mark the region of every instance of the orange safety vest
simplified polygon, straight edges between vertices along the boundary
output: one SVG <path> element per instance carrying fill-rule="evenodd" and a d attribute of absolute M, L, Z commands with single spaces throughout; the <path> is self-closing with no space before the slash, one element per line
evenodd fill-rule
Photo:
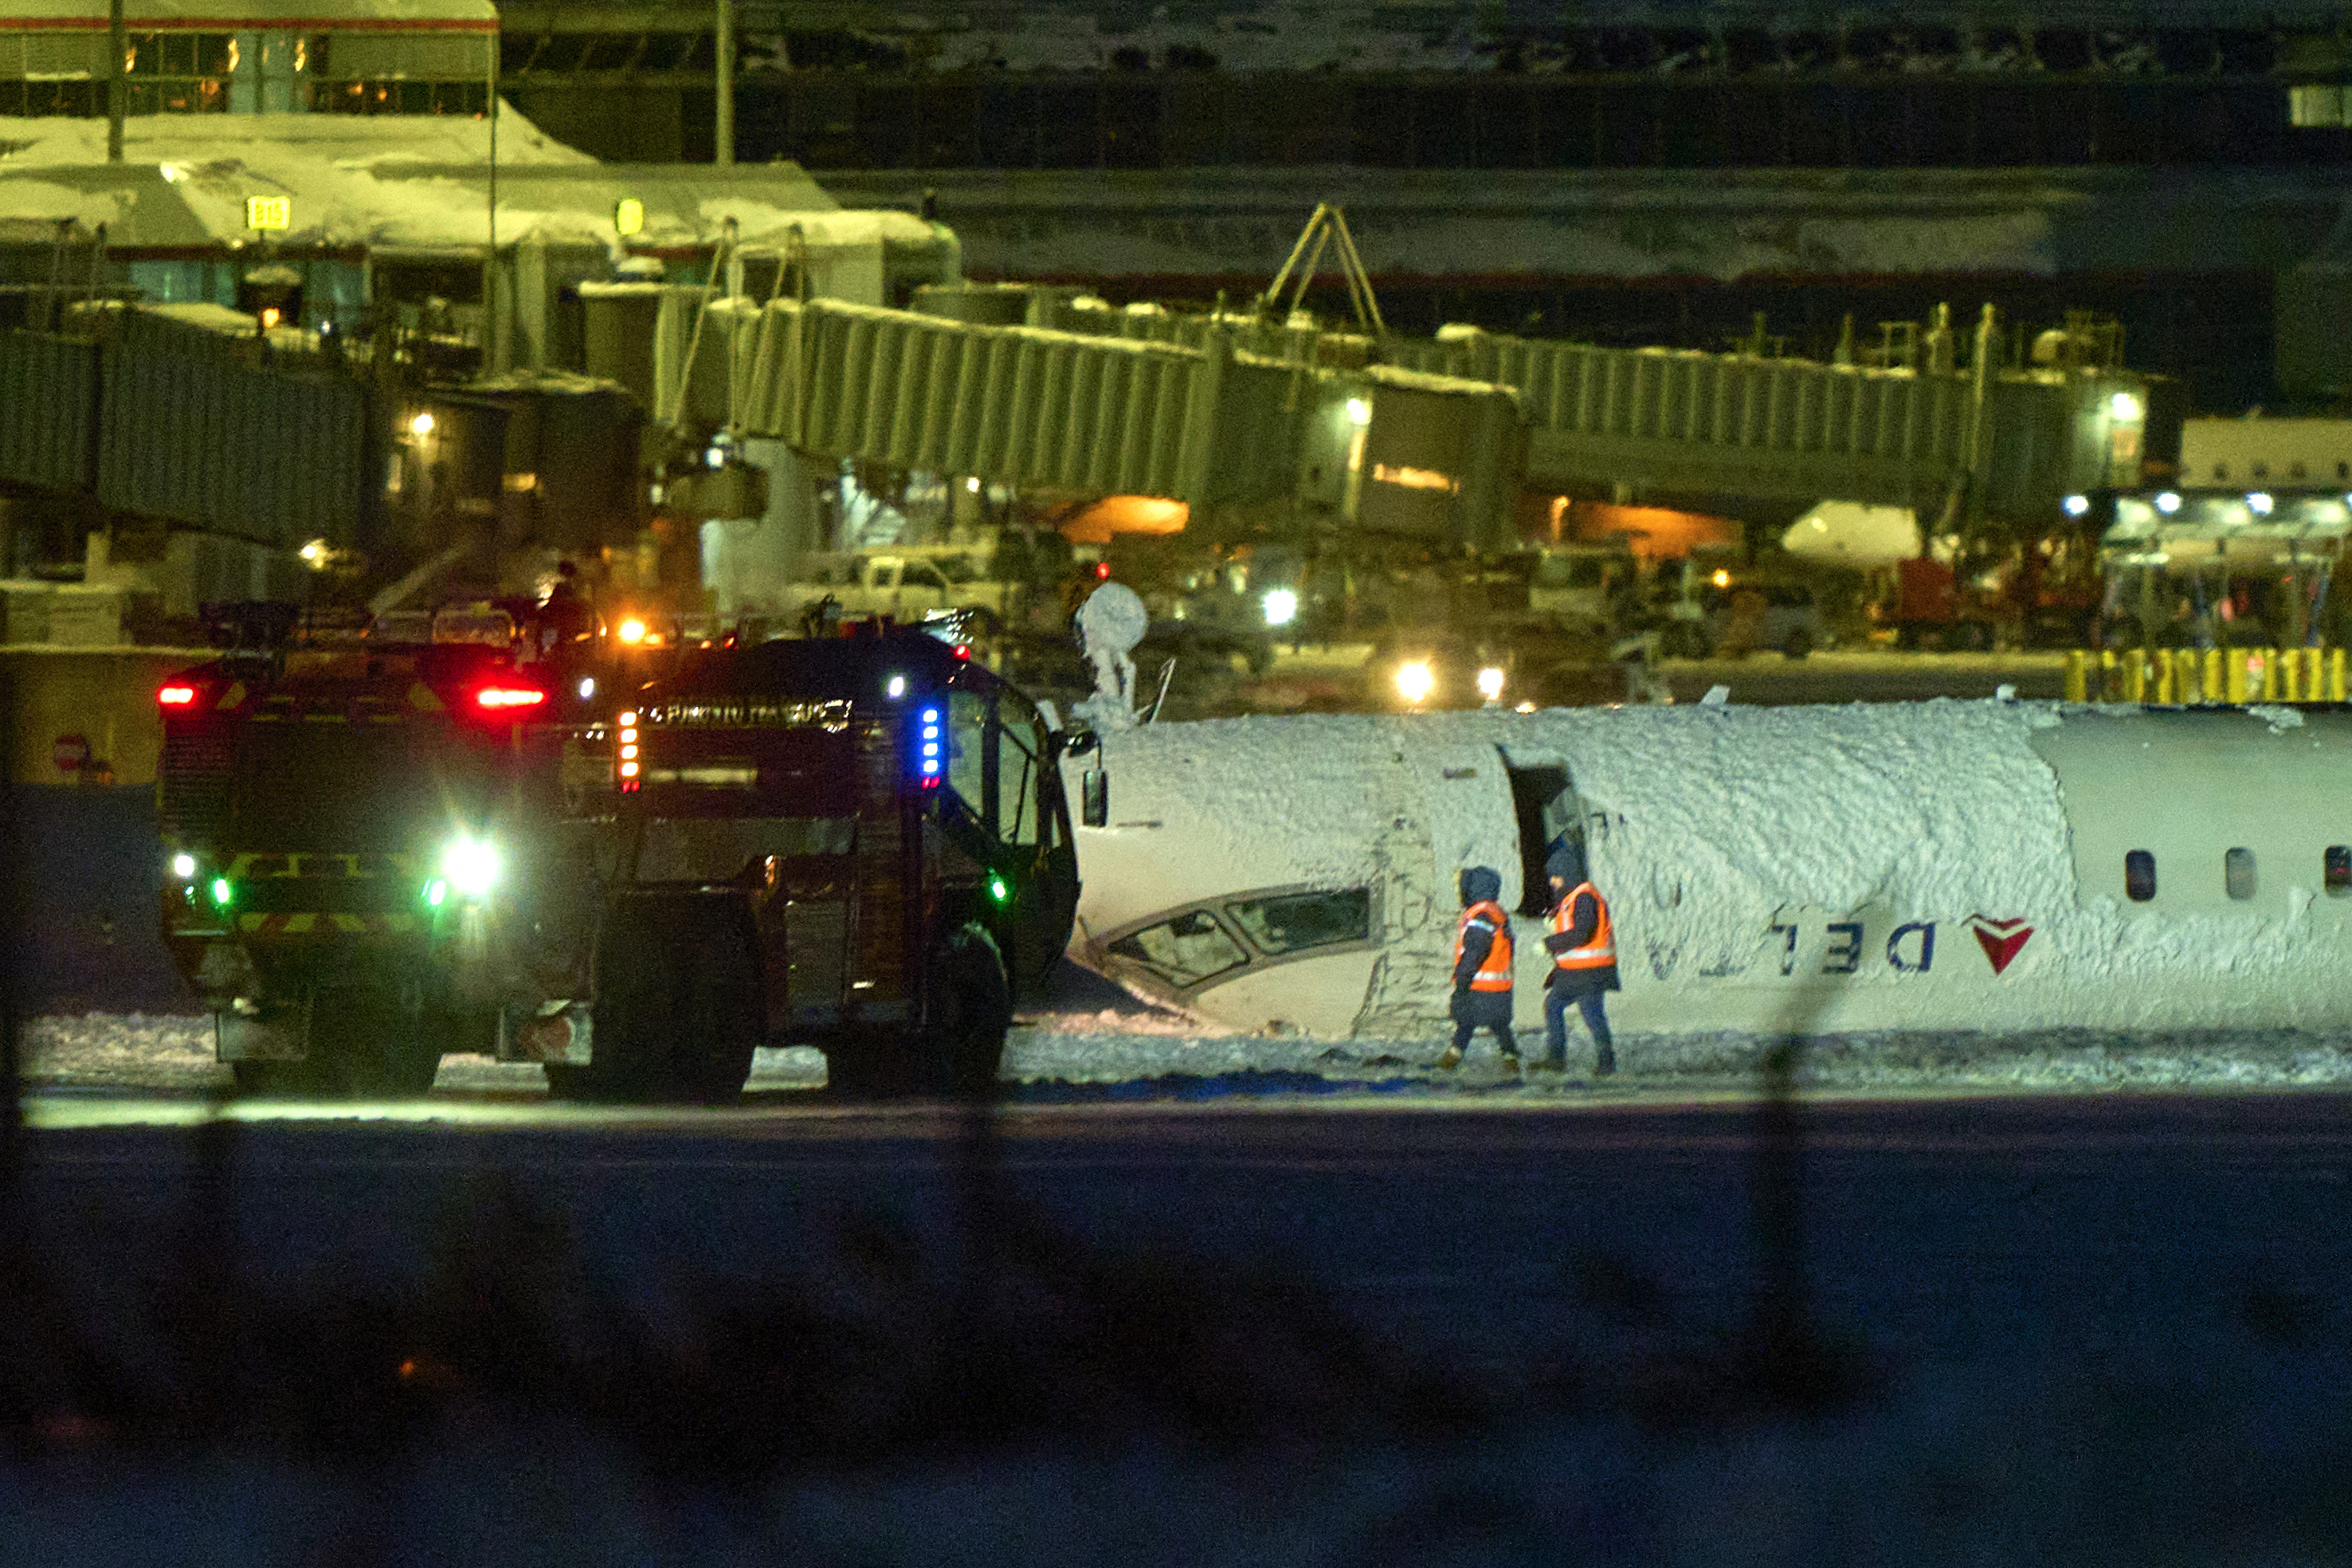
<path fill-rule="evenodd" d="M 1493 900 L 1483 900 L 1465 910 L 1459 921 L 1453 959 L 1457 969 L 1462 960 L 1467 931 L 1474 919 L 1485 916 L 1494 927 L 1495 935 L 1485 961 L 1471 978 L 1472 991 L 1504 994 L 1512 990 L 1513 943 L 1507 912 Z"/>
<path fill-rule="evenodd" d="M 1606 903 L 1588 881 L 1570 890 L 1553 909 L 1549 925 L 1553 934 L 1565 934 L 1571 928 L 1571 909 L 1579 893 L 1591 894 L 1598 916 L 1595 931 L 1585 945 L 1553 954 L 1555 965 L 1561 970 L 1584 970 L 1613 965 L 1616 958 L 1610 918 Z"/>

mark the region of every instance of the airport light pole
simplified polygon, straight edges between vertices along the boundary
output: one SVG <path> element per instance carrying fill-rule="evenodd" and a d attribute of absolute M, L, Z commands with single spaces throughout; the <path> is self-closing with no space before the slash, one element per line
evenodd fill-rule
<path fill-rule="evenodd" d="M 716 103 L 715 132 L 715 163 L 721 167 L 730 167 L 734 163 L 735 117 L 734 90 L 735 35 L 734 0 L 718 0 L 715 47 Z"/>
<path fill-rule="evenodd" d="M 107 78 L 108 132 L 107 162 L 111 164 L 122 163 L 127 89 L 125 79 L 127 44 L 125 0 L 110 0 L 109 14 L 110 64 Z"/>

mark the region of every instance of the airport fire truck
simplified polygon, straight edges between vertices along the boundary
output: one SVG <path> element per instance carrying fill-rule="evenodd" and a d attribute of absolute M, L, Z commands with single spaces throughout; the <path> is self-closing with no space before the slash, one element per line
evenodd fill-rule
<path fill-rule="evenodd" d="M 435 617 L 403 639 L 386 628 L 271 640 L 173 676 L 158 689 L 163 721 L 158 808 L 167 872 L 162 894 L 163 936 L 180 968 L 215 1015 L 217 1052 L 247 1092 L 410 1094 L 430 1087 L 442 1052 L 498 1050 L 507 1013 L 535 1022 L 541 1003 L 587 994 L 595 845 L 591 832 L 562 809 L 562 753 L 593 680 L 555 685 L 551 668 L 521 665 L 511 616 L 487 609 Z"/>
<path fill-rule="evenodd" d="M 869 621 L 845 626 L 844 636 L 722 647 L 689 655 L 673 676 L 646 685 L 613 729 L 613 868 L 602 913 L 591 1059 L 550 1067 L 558 1090 L 632 1098 L 724 1096 L 741 1086 L 756 1045 L 808 1045 L 824 1050 L 832 1085 L 853 1095 L 983 1093 L 997 1079 L 1016 979 L 1039 976 L 1066 949 L 1078 891 L 1074 842 L 1055 763 L 1064 741 L 1036 705 L 956 647 L 930 636 Z"/>
<path fill-rule="evenodd" d="M 167 944 L 215 1016 L 217 1051 L 249 1093 L 405 1094 L 428 1089 L 445 1050 L 542 1063 L 556 1093 L 597 1098 L 717 1100 L 740 1091 L 760 1044 L 818 1046 L 836 1088 L 853 1094 L 980 1092 L 995 1079 L 1016 977 L 1040 975 L 1066 947 L 1077 895 L 1075 852 L 1047 715 L 953 645 L 878 623 L 850 623 L 842 637 L 691 649 L 659 678 L 518 660 L 531 643 L 489 627 L 473 641 L 442 619 L 434 640 L 403 643 L 370 636 L 230 655 L 167 681 L 159 801 L 168 872 L 162 911 Z"/>

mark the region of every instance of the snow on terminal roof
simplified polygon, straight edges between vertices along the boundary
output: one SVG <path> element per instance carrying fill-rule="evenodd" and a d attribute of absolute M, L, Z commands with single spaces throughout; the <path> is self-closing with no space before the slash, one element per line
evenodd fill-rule
<path fill-rule="evenodd" d="M 127 122 L 123 163 L 108 164 L 102 120 L 0 118 L 0 222 L 78 220 L 86 230 L 104 222 L 112 248 L 210 247 L 249 240 L 244 202 L 251 195 L 290 195 L 292 227 L 275 237 L 286 247 L 479 247 L 486 240 L 490 122 L 468 116 L 265 115 L 144 116 Z M 721 172 L 707 166 L 606 165 L 551 138 L 509 106 L 498 121 L 499 238 L 502 245 L 534 237 L 552 243 L 614 244 L 614 208 L 624 195 L 645 202 L 647 224 L 633 243 L 644 247 L 695 247 L 716 240 L 725 217 L 735 216 L 747 241 L 758 241 L 814 213 L 880 239 L 928 239 L 931 229 L 908 214 L 843 214 L 838 204 L 793 163 L 747 165 Z"/>
<path fill-rule="evenodd" d="M 224 31 L 240 27 L 328 30 L 412 24 L 433 27 L 496 30 L 499 14 L 489 0 L 135 0 L 126 24 L 132 33 L 175 27 L 198 27 Z M 0 0 L 0 31 L 12 31 L 11 22 L 47 27 L 86 26 L 103 28 L 110 24 L 107 0 Z"/>

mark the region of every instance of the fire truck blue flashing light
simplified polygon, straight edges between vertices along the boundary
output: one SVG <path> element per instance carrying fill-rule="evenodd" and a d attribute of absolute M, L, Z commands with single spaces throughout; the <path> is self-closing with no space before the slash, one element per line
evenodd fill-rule
<path fill-rule="evenodd" d="M 919 711 L 921 746 L 919 772 L 920 783 L 924 788 L 935 787 L 940 784 L 941 772 L 940 710 L 936 707 L 926 707 Z"/>

